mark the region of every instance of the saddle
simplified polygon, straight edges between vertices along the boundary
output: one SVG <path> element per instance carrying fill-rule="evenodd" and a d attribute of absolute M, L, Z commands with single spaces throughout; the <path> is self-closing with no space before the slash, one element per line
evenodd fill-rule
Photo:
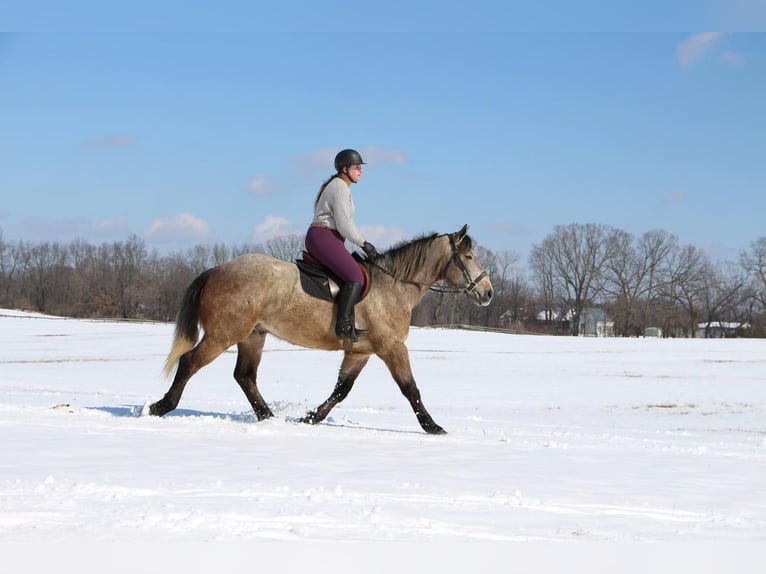
<path fill-rule="evenodd" d="M 306 251 L 302 251 L 302 257 L 295 260 L 299 271 L 301 286 L 306 294 L 322 300 L 334 302 L 343 281 Z M 362 257 L 356 253 L 351 254 L 359 266 L 364 276 L 364 285 L 359 301 L 365 298 L 368 293 L 370 286 L 369 273 Z"/>

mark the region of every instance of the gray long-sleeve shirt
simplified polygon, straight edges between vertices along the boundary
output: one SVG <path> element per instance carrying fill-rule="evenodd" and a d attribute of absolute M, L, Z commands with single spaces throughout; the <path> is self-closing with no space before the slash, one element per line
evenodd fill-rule
<path fill-rule="evenodd" d="M 350 188 L 339 176 L 330 181 L 321 194 L 315 206 L 313 223 L 320 224 L 336 230 L 346 239 L 360 247 L 365 243 L 365 238 L 357 228 L 353 221 L 355 210 Z"/>

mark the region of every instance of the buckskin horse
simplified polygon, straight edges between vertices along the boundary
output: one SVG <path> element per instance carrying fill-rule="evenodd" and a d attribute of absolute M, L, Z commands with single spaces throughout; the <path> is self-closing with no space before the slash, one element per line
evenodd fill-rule
<path fill-rule="evenodd" d="M 356 306 L 356 320 L 367 328 L 356 343 L 338 340 L 334 332 L 336 305 L 330 301 L 323 301 L 307 294 L 301 286 L 299 267 L 294 263 L 275 259 L 263 254 L 246 254 L 201 273 L 185 291 L 177 318 L 173 343 L 165 365 L 165 374 L 169 375 L 178 364 L 171 386 L 162 399 L 144 408 L 146 414 L 162 416 L 177 407 L 186 384 L 194 374 L 236 343 L 238 351 L 234 376 L 260 421 L 274 415 L 257 387 L 257 372 L 267 334 L 271 334 L 295 345 L 322 350 L 345 350 L 336 385 L 328 399 L 300 420 L 311 425 L 321 422 L 338 403 L 345 399 L 372 354 L 381 358 L 411 406 L 423 430 L 432 434 L 445 434 L 444 429 L 435 422 L 424 405 L 414 379 L 405 342 L 409 332 L 412 310 L 432 286 L 441 281 L 456 292 L 462 291 L 480 306 L 489 305 L 493 294 L 491 282 L 475 254 L 467 225 L 455 233 L 433 234 L 398 244 L 371 261 L 363 262 L 369 276 L 369 293 Z M 205 332 L 198 344 L 200 324 Z"/>

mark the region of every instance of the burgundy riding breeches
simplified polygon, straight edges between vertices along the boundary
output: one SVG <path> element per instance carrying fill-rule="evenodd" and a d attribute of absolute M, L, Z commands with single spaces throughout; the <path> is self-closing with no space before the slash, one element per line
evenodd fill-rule
<path fill-rule="evenodd" d="M 335 230 L 323 227 L 311 226 L 308 231 L 305 240 L 305 246 L 308 252 L 321 263 L 336 274 L 339 278 L 346 282 L 356 282 L 364 285 L 364 276 L 358 264 L 347 250 L 342 236 Z"/>

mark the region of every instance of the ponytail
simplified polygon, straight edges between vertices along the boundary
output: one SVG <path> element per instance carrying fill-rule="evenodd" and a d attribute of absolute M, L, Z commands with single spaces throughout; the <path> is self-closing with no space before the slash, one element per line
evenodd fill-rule
<path fill-rule="evenodd" d="M 330 182 L 341 175 L 340 172 L 334 174 L 322 184 L 315 199 L 314 204 L 314 208 L 316 208 L 323 191 Z"/>

